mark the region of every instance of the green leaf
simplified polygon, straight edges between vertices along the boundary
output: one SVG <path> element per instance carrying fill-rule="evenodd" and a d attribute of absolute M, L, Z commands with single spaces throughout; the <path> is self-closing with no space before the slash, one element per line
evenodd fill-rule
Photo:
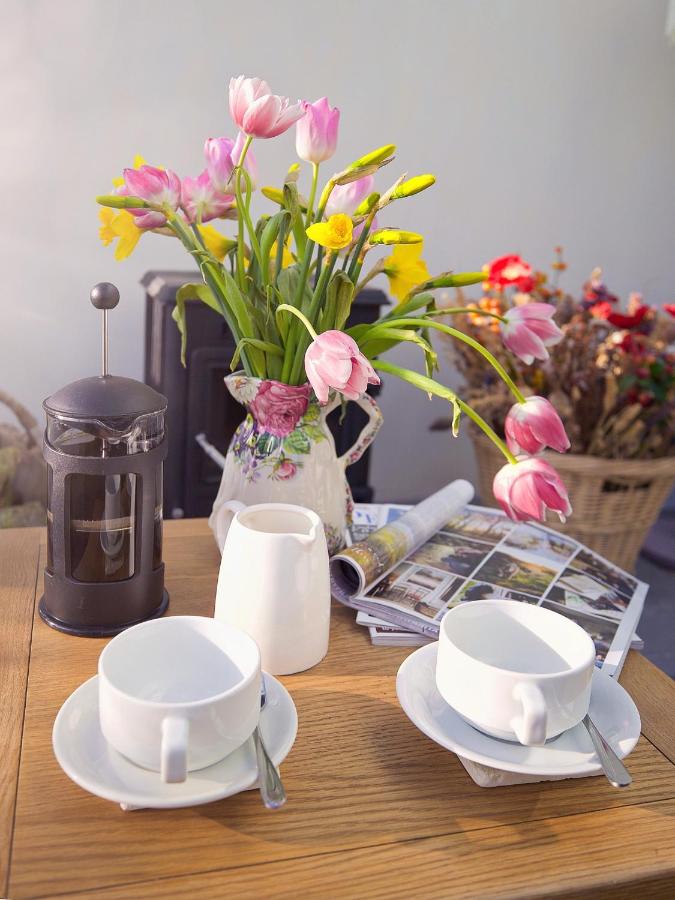
<path fill-rule="evenodd" d="M 327 288 L 324 308 L 320 323 L 320 330 L 323 331 L 331 329 L 342 330 L 349 316 L 355 288 L 353 283 L 344 271 L 338 271 L 333 276 Z"/>
<path fill-rule="evenodd" d="M 453 408 L 452 430 L 453 436 L 457 436 L 459 432 L 459 423 L 461 412 L 460 400 L 453 391 L 432 379 L 418 373 L 378 359 L 373 363 L 375 368 L 381 371 L 388 372 L 398 377 L 402 380 L 424 391 L 428 394 L 437 396 L 450 402 Z"/>
<path fill-rule="evenodd" d="M 185 302 L 199 300 L 215 311 L 222 315 L 222 309 L 208 286 L 202 283 L 188 283 L 181 286 L 176 293 L 176 304 L 172 312 L 172 317 L 176 323 L 181 337 L 181 362 L 184 367 L 186 363 L 187 330 L 186 325 Z"/>
<path fill-rule="evenodd" d="M 434 296 L 430 293 L 426 292 L 418 294 L 395 305 L 383 318 L 386 319 L 394 317 L 400 317 L 425 307 L 429 307 L 433 308 L 435 304 Z"/>
<path fill-rule="evenodd" d="M 324 440 L 326 436 L 321 426 L 313 424 L 306 424 L 303 430 L 312 441 L 317 442 Z"/>
<path fill-rule="evenodd" d="M 241 339 L 238 343 L 230 363 L 230 369 L 234 371 L 239 361 L 242 349 L 247 346 L 253 347 L 261 352 L 283 358 L 284 354 L 280 347 L 269 342 L 253 338 L 245 338 Z"/>
<path fill-rule="evenodd" d="M 303 417 L 304 422 L 314 422 L 319 420 L 321 412 L 319 407 L 316 402 L 311 402 L 308 406 Z"/>
<path fill-rule="evenodd" d="M 256 446 L 256 456 L 263 457 L 271 455 L 278 449 L 281 444 L 281 438 L 266 432 L 259 434 Z"/>
<path fill-rule="evenodd" d="M 430 377 L 437 363 L 437 355 L 434 351 L 427 337 L 417 334 L 415 330 L 407 328 L 381 327 L 376 326 L 369 331 L 366 336 L 359 344 L 361 350 L 369 358 L 375 357 L 401 342 L 409 342 L 421 347 L 425 355 L 427 375 Z"/>
<path fill-rule="evenodd" d="M 283 222 L 287 220 L 290 222 L 291 214 L 288 210 L 284 209 L 270 218 L 263 229 L 260 241 L 261 255 L 262 259 L 269 266 L 269 259 L 274 243 L 276 240 Z"/>
<path fill-rule="evenodd" d="M 311 444 L 309 437 L 302 428 L 296 428 L 293 432 L 284 438 L 283 447 L 286 452 L 297 454 L 306 454 L 310 452 Z"/>

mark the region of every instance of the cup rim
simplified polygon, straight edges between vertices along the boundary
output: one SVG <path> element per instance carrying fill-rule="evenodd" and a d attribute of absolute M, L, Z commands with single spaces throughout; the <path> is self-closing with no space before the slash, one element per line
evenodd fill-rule
<path fill-rule="evenodd" d="M 253 638 L 242 629 L 207 616 L 185 615 L 170 616 L 170 615 L 137 624 L 115 636 L 102 650 L 98 662 L 98 677 L 115 693 L 138 704 L 154 709 L 173 708 L 196 709 L 213 703 L 240 692 L 261 675 L 261 659 L 259 647 Z M 150 627 L 163 628 L 162 624 L 173 620 L 208 621 L 219 629 L 237 633 L 244 643 L 248 643 L 256 655 L 257 665 L 235 684 L 223 691 L 193 701 L 158 701 L 140 697 L 117 686 L 103 670 L 106 656 L 110 656 L 109 649 L 115 642 L 134 631 Z"/>
<path fill-rule="evenodd" d="M 595 646 L 589 635 L 578 625 L 555 611 L 513 600 L 501 598 L 486 598 L 470 603 L 461 604 L 449 610 L 440 622 L 439 641 L 443 640 L 452 646 L 454 652 L 473 663 L 497 673 L 506 674 L 515 678 L 535 680 L 546 680 L 572 677 L 582 672 L 587 668 L 595 667 Z M 538 673 L 534 672 L 521 672 L 494 665 L 471 655 L 457 646 L 448 632 L 449 625 L 446 621 L 452 613 L 465 607 L 472 607 L 476 604 L 487 604 L 504 607 L 511 609 L 523 607 L 539 610 L 544 613 L 549 613 L 562 619 L 567 623 L 576 626 L 587 641 L 588 659 L 566 669 L 555 672 Z"/>

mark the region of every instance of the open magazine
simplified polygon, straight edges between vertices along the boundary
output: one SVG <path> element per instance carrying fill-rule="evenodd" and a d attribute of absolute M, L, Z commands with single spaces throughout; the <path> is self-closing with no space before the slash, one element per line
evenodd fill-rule
<path fill-rule="evenodd" d="M 377 534 L 388 533 L 410 513 L 411 507 L 392 505 L 357 505 L 351 530 L 352 545 L 331 561 L 333 592 L 337 599 L 360 611 L 357 621 L 370 628 L 373 643 L 414 647 L 437 638 L 440 620 L 448 609 L 462 602 L 498 597 L 545 606 L 579 623 L 595 641 L 597 664 L 613 675 L 619 673 L 629 646 L 635 645 L 634 632 L 641 613 L 648 586 L 571 538 L 535 523 L 515 523 L 496 509 L 465 504 L 430 534 L 411 544 L 407 551 L 374 578 L 355 579 L 344 579 L 344 562 L 364 559 L 362 547 L 369 544 L 379 559 Z M 334 565 L 338 557 L 344 561 L 339 569 Z"/>

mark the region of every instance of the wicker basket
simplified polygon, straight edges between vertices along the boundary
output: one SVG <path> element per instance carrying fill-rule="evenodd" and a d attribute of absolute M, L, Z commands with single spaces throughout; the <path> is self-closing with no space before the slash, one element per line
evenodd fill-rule
<path fill-rule="evenodd" d="M 675 482 L 675 457 L 647 460 L 617 460 L 571 454 L 548 453 L 543 455 L 560 473 L 568 490 L 574 513 L 564 525 L 553 515 L 547 525 L 578 540 L 623 568 L 632 571 L 641 547 Z M 506 462 L 494 445 L 480 434 L 472 433 L 478 469 L 479 492 L 483 502 L 496 506 L 492 492 L 492 483 L 495 473 Z"/>

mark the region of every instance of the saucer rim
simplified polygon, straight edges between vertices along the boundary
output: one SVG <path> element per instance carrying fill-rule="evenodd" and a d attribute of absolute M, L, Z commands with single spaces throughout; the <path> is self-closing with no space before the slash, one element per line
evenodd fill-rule
<path fill-rule="evenodd" d="M 176 797 L 142 794 L 138 792 L 120 790 L 82 775 L 59 748 L 59 737 L 65 727 L 64 721 L 67 714 L 95 685 L 100 677 L 96 674 L 78 686 L 63 703 L 56 716 L 52 730 L 52 749 L 58 765 L 67 777 L 82 789 L 99 798 L 124 806 L 153 809 L 166 809 L 190 807 L 218 801 L 253 788 L 259 779 L 256 765 L 251 766 L 249 776 L 208 791 L 195 792 L 198 796 L 186 796 Z M 280 701 L 286 708 L 278 711 L 285 721 L 283 739 L 279 747 L 269 750 L 271 759 L 278 768 L 293 748 L 297 735 L 298 723 L 297 708 L 287 688 L 273 675 L 263 671 L 266 680 L 268 697 L 271 692 L 269 688 L 272 683 L 279 694 Z M 250 736 L 241 746 L 211 766 L 198 770 L 199 776 L 223 766 L 232 755 L 241 751 L 253 740 Z M 140 768 L 113 750 L 116 755 L 130 766 Z M 172 786 L 164 784 L 164 789 L 168 792 Z M 188 773 L 188 783 L 192 773 Z M 95 696 L 98 703 L 97 691 Z"/>
<path fill-rule="evenodd" d="M 600 762 L 591 761 L 565 766 L 559 764 L 542 768 L 541 762 L 535 764 L 507 761 L 460 744 L 445 732 L 442 735 L 443 740 L 439 740 L 440 727 L 433 734 L 429 728 L 424 727 L 421 719 L 414 711 L 407 684 L 408 670 L 425 658 L 437 654 L 438 641 L 416 649 L 402 662 L 398 670 L 396 680 L 396 692 L 399 703 L 403 711 L 415 727 L 438 745 L 463 758 L 487 767 L 517 774 L 550 777 L 568 777 L 599 774 L 603 772 Z M 594 678 L 608 679 L 614 686 L 611 690 L 619 689 L 632 707 L 637 726 L 637 737 L 627 737 L 628 749 L 624 753 L 622 748 L 618 748 L 618 756 L 623 759 L 633 751 L 639 740 L 641 733 L 641 721 L 638 709 L 632 698 L 619 682 L 601 669 L 595 669 Z M 479 738 L 499 743 L 499 739 L 474 729 Z M 458 712 L 443 700 L 457 717 L 461 719 Z M 464 722 L 469 728 L 474 728 L 468 723 Z M 437 690 L 434 680 L 433 688 Z M 540 751 L 545 748 L 534 748 Z"/>

